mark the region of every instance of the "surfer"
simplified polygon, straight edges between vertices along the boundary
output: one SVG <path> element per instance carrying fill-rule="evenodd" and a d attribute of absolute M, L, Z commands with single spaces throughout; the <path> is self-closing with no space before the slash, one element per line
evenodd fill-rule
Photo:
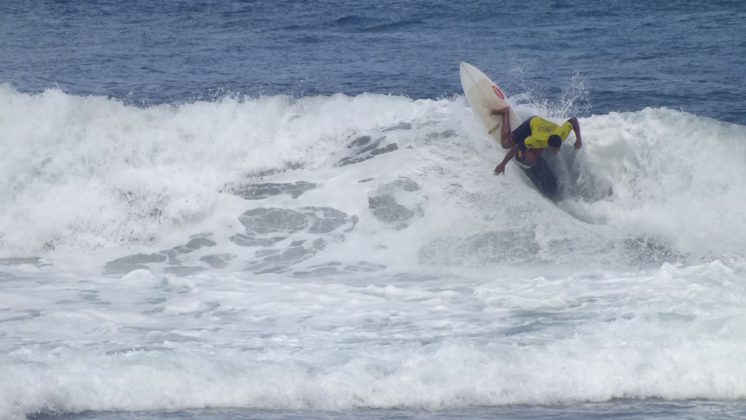
<path fill-rule="evenodd" d="M 511 145 L 502 162 L 497 165 L 494 171 L 495 175 L 503 173 L 508 162 L 514 158 L 525 167 L 530 167 L 537 163 L 545 148 L 549 148 L 552 154 L 557 154 L 560 150 L 562 142 L 568 137 L 571 131 L 575 132 L 576 140 L 573 147 L 577 150 L 582 147 L 582 140 L 579 123 L 576 117 L 571 118 L 560 126 L 539 116 L 530 117 L 517 128 L 511 132 L 509 117 L 509 105 L 503 108 L 493 110 L 492 114 L 502 116 L 501 139 L 503 144 Z"/>

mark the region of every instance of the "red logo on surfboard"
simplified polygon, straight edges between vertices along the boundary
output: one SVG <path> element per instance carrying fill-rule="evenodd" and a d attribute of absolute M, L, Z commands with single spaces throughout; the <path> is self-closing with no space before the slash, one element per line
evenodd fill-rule
<path fill-rule="evenodd" d="M 492 89 L 494 92 L 500 99 L 504 100 L 505 98 L 505 96 L 501 89 L 495 85 L 492 85 Z"/>

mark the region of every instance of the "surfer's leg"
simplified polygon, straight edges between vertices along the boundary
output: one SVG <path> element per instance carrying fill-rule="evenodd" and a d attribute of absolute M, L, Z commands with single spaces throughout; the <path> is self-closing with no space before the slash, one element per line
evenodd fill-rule
<path fill-rule="evenodd" d="M 506 107 L 493 109 L 491 112 L 494 115 L 500 116 L 501 122 L 496 125 L 493 129 L 489 131 L 489 135 L 490 134 L 499 127 L 501 130 L 501 144 L 503 148 L 508 149 L 512 147 L 515 143 L 512 138 L 510 123 L 509 112 L 509 106 L 504 106 Z"/>
<path fill-rule="evenodd" d="M 531 135 L 531 131 L 530 122 L 533 116 L 525 121 L 515 129 L 512 133 L 513 141 L 517 144 L 522 142 Z"/>

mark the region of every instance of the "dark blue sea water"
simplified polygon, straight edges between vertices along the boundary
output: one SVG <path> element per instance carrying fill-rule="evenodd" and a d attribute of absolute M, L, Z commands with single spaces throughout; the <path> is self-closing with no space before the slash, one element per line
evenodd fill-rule
<path fill-rule="evenodd" d="M 111 96 L 135 103 L 172 103 L 230 95 L 327 95 L 340 92 L 352 95 L 370 92 L 425 98 L 448 97 L 461 94 L 459 80 L 454 75 L 460 61 L 468 61 L 486 70 L 510 92 L 530 92 L 537 97 L 552 101 L 573 90 L 582 89 L 585 115 L 664 106 L 731 122 L 744 122 L 746 89 L 746 38 L 744 31 L 746 5 L 739 1 L 683 1 L 651 3 L 646 1 L 527 1 L 475 1 L 465 5 L 457 2 L 275 1 L 224 1 L 122 2 L 8 1 L 0 5 L 0 52 L 3 58 L 0 80 L 23 92 L 37 92 L 54 86 L 74 94 Z"/>
<path fill-rule="evenodd" d="M 351 1 L 114 1 L 0 0 L 0 419 L 210 419 L 391 418 L 408 419 L 743 418 L 746 408 L 746 37 L 746 3 L 739 1 Z M 536 193 L 515 167 L 496 179 L 490 173 L 503 154 L 487 137 L 463 98 L 458 71 L 460 61 L 473 63 L 503 87 L 521 115 L 579 116 L 585 145 L 577 152 L 568 147 L 552 162 L 564 197 L 555 205 Z"/>

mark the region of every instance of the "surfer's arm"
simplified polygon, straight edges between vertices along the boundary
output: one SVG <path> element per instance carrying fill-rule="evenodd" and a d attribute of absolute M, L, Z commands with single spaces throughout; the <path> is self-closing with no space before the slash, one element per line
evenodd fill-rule
<path fill-rule="evenodd" d="M 497 175 L 504 172 L 506 164 L 518 154 L 519 146 L 515 144 L 506 154 L 502 162 L 497 165 L 494 171 L 494 174 Z"/>
<path fill-rule="evenodd" d="M 494 109 L 490 112 L 494 115 L 499 115 L 502 117 L 501 132 L 501 139 L 507 139 L 511 134 L 511 129 L 510 125 L 509 110 L 510 108 L 507 104 L 504 108 Z"/>
<path fill-rule="evenodd" d="M 582 147 L 582 140 L 579 122 L 578 121 L 576 117 L 573 117 L 567 121 L 572 125 L 572 129 L 574 132 L 576 137 L 576 141 L 574 145 L 574 149 L 578 149 Z"/>

